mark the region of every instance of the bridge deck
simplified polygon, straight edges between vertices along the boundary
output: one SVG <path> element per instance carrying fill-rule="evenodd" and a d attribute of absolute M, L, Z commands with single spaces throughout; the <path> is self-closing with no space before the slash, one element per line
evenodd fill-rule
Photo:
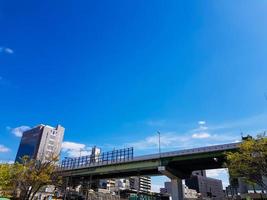
<path fill-rule="evenodd" d="M 164 159 L 168 158 L 181 157 L 197 154 L 221 152 L 224 151 L 237 149 L 240 144 L 240 142 L 236 143 L 233 143 L 218 145 L 204 147 L 181 150 L 168 152 L 164 152 L 160 154 L 153 154 L 141 156 L 134 157 L 131 159 L 123 160 L 110 160 L 98 162 L 90 163 L 81 163 L 83 164 L 76 163 L 76 164 L 65 167 L 61 167 L 61 171 L 69 171 L 83 169 L 87 169 L 91 168 L 102 167 L 112 165 L 118 165 L 130 163 L 143 162 L 149 162 L 157 160 L 159 160 L 159 158 Z"/>

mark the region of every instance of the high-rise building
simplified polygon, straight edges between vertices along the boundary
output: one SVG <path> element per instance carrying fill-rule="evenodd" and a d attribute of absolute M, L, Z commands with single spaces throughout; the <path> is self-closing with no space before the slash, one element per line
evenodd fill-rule
<path fill-rule="evenodd" d="M 199 172 L 194 172 L 195 175 L 192 175 L 191 178 L 187 179 L 185 179 L 185 183 L 188 188 L 196 190 L 199 193 L 205 198 L 207 197 L 216 200 L 221 200 L 224 198 L 224 194 L 223 190 L 222 181 L 217 179 L 206 177 L 206 175 L 205 173 L 201 173 L 201 171 L 197 171 Z"/>
<path fill-rule="evenodd" d="M 186 186 L 183 183 L 183 187 L 184 197 L 186 199 L 196 199 L 200 196 L 197 192 L 196 190 L 190 189 Z M 160 192 L 161 194 L 165 194 L 171 196 L 172 192 L 172 183 L 170 182 L 165 182 L 164 184 L 164 188 L 160 188 Z"/>
<path fill-rule="evenodd" d="M 29 156 L 30 158 L 39 160 L 44 161 L 48 159 L 52 156 L 59 156 L 63 139 L 65 128 L 59 125 L 55 128 L 50 126 L 41 124 L 31 129 L 24 132 L 22 136 L 18 151 L 17 153 L 15 162 L 20 162 L 20 159 L 24 156 Z"/>
<path fill-rule="evenodd" d="M 171 182 L 165 182 L 164 184 L 164 188 L 160 188 L 160 193 L 163 194 L 167 194 L 171 195 L 172 193 L 172 187 Z"/>
<path fill-rule="evenodd" d="M 136 190 L 140 192 L 146 193 L 150 193 L 151 191 L 151 177 L 149 176 L 141 176 L 139 177 L 132 177 L 129 179 L 130 185 L 130 189 L 132 189 Z"/>

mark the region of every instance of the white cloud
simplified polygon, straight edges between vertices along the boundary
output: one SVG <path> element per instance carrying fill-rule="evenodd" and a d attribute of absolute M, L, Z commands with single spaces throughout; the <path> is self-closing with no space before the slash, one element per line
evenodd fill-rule
<path fill-rule="evenodd" d="M 206 122 L 204 121 L 199 121 L 198 124 L 199 125 L 198 128 L 193 129 L 188 132 L 191 133 L 197 133 L 207 131 L 209 129 L 207 125 L 206 127 Z"/>
<path fill-rule="evenodd" d="M 5 48 L 5 52 L 9 54 L 13 54 L 14 53 L 13 49 L 9 48 Z"/>
<path fill-rule="evenodd" d="M 3 153 L 11 151 L 10 150 L 9 148 L 5 147 L 5 146 L 0 144 L 0 153 Z"/>
<path fill-rule="evenodd" d="M 78 143 L 66 141 L 62 143 L 62 152 L 67 153 L 68 156 L 70 157 L 74 157 L 90 155 L 91 153 L 91 148 L 86 146 L 85 144 Z"/>
<path fill-rule="evenodd" d="M 201 125 L 205 125 L 206 123 L 206 121 L 199 121 L 198 124 Z"/>
<path fill-rule="evenodd" d="M 206 131 L 208 131 L 208 127 L 206 125 L 206 121 L 199 121 L 198 123 L 199 127 L 196 129 L 194 129 L 188 132 L 190 132 L 194 133 L 192 134 L 192 138 L 197 139 L 202 139 L 211 137 L 211 134 Z"/>
<path fill-rule="evenodd" d="M 207 121 L 201 120 L 197 122 L 198 126 L 194 128 L 182 131 L 185 133 L 180 133 L 175 130 L 180 128 L 188 127 L 188 124 L 176 126 L 172 125 L 174 124 L 178 125 L 169 120 L 150 121 L 146 121 L 146 125 L 162 125 L 163 121 L 165 123 L 161 128 L 172 130 L 167 132 L 161 131 L 161 147 L 163 151 L 171 150 L 186 149 L 197 147 L 206 146 L 216 145 L 220 144 L 238 142 L 241 140 L 240 132 L 243 131 L 245 136 L 247 134 L 255 135 L 263 132 L 266 128 L 267 113 L 261 113 L 253 116 L 241 119 L 231 120 L 224 122 L 216 124 L 207 125 Z M 155 132 L 151 135 L 145 137 L 133 142 L 122 145 L 120 146 L 133 146 L 135 150 L 139 154 L 150 153 L 154 153 L 158 152 L 158 137 L 156 133 L 156 129 L 154 129 Z"/>
<path fill-rule="evenodd" d="M 174 132 L 161 133 L 161 139 L 160 137 L 161 147 L 162 151 L 167 151 L 173 150 L 186 149 L 198 147 L 215 145 L 234 142 L 238 139 L 236 135 L 230 135 L 225 133 L 223 134 L 213 134 L 206 132 L 197 132 L 192 134 L 190 130 L 189 133 L 183 134 L 181 134 Z M 153 134 L 153 135 L 145 137 L 145 138 L 135 142 L 130 143 L 126 143 L 124 146 L 129 146 L 134 147 L 135 151 L 136 152 L 140 152 L 147 151 L 146 153 L 150 152 L 154 153 L 158 152 L 159 140 L 159 138 L 157 134 Z"/>
<path fill-rule="evenodd" d="M 31 127 L 23 125 L 24 126 L 15 127 L 17 128 L 6 127 L 7 131 L 8 130 L 17 137 L 22 137 L 23 132 L 27 131 L 27 130 L 31 129 Z"/>
<path fill-rule="evenodd" d="M 190 139 L 188 136 L 180 136 L 177 134 L 173 132 L 169 132 L 165 133 L 161 133 L 160 139 L 161 147 L 164 148 L 173 147 L 179 145 L 180 145 L 184 142 Z M 155 149 L 158 147 L 159 143 L 159 136 L 157 135 L 147 136 L 144 140 L 142 140 L 135 142 L 126 144 L 126 146 L 131 146 L 138 150 L 151 149 Z"/>
<path fill-rule="evenodd" d="M 68 141 L 62 143 L 62 150 L 66 150 L 64 149 L 68 150 L 70 149 L 73 150 L 79 150 L 85 148 L 85 144 L 78 143 L 72 142 L 66 142 Z"/>
<path fill-rule="evenodd" d="M 202 133 L 196 133 L 192 135 L 192 138 L 196 139 L 200 139 L 212 137 L 211 136 L 209 133 L 204 133 L 206 132 Z"/>
<path fill-rule="evenodd" d="M 0 53 L 13 54 L 14 52 L 14 50 L 8 47 L 0 47 Z"/>
<path fill-rule="evenodd" d="M 0 160 L 0 164 L 13 164 L 15 162 L 12 160 Z"/>
<path fill-rule="evenodd" d="M 216 178 L 217 178 L 222 175 L 226 174 L 226 175 L 228 174 L 228 170 L 225 168 L 220 168 L 222 169 L 218 169 L 206 170 L 206 173 L 207 177 Z"/>

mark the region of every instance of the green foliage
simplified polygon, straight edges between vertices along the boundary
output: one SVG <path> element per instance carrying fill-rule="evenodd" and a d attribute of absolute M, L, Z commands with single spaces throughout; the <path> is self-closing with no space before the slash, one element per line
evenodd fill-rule
<path fill-rule="evenodd" d="M 12 169 L 12 165 L 8 164 L 0 164 L 0 194 L 4 196 L 8 196 L 10 192 L 12 189 L 12 172 L 11 174 Z"/>
<path fill-rule="evenodd" d="M 255 138 L 249 138 L 241 143 L 240 148 L 238 152 L 231 152 L 227 153 L 227 162 L 226 164 L 229 170 L 230 176 L 233 178 L 243 177 L 249 184 L 253 185 L 257 184 L 263 188 L 267 187 L 262 179 L 263 176 L 267 176 L 267 139 L 264 135 L 260 135 Z"/>
<path fill-rule="evenodd" d="M 10 188 L 13 190 L 12 195 L 19 191 L 19 195 L 20 199 L 33 199 L 34 195 L 39 191 L 45 186 L 52 185 L 57 185 L 61 182 L 60 178 L 56 172 L 57 166 L 57 158 L 52 158 L 43 162 L 37 160 L 31 159 L 26 156 L 21 159 L 21 163 L 17 163 L 10 165 L 0 165 L 0 187 L 4 190 Z"/>

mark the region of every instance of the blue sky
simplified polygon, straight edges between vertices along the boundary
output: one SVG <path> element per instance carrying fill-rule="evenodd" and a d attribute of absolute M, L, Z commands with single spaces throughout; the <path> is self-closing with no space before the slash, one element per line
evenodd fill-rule
<path fill-rule="evenodd" d="M 266 83 L 267 67 L 267 22 L 267 1 L 179 1 L 175 0 L 163 1 L 152 0 L 144 1 L 51 1 L 0 1 L 0 160 L 13 160 L 19 144 L 21 130 L 42 123 L 54 126 L 59 123 L 66 128 L 64 142 L 64 153 L 75 155 L 78 148 L 83 148 L 85 153 L 94 144 L 106 150 L 134 145 L 136 154 L 157 153 L 157 130 L 161 130 L 163 151 L 230 142 L 240 140 L 240 132 L 255 134 L 266 129 L 267 112 L 267 87 Z"/>

